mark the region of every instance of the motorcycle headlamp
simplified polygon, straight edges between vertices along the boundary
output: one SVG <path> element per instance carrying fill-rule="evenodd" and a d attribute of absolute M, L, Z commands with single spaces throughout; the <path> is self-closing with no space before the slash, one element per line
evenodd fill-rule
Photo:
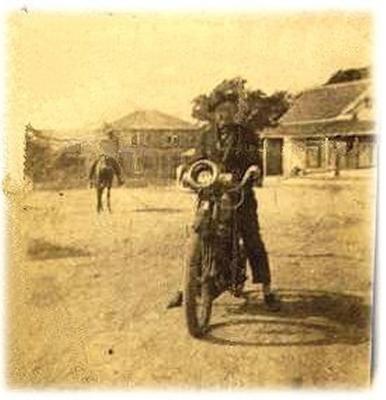
<path fill-rule="evenodd" d="M 217 180 L 219 173 L 217 165 L 211 161 L 207 160 L 199 160 L 191 165 L 187 173 L 187 179 L 189 183 L 193 188 L 197 189 L 201 189 L 206 188 L 210 186 Z"/>

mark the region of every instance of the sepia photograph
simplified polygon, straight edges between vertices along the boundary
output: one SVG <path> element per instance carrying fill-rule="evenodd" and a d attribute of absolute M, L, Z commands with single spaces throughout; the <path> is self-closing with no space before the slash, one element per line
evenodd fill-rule
<path fill-rule="evenodd" d="M 223 12 L 39 11 L 24 7 L 6 14 L 6 169 L 2 186 L 7 203 L 6 270 L 5 370 L 7 387 L 14 389 L 362 389 L 371 387 L 373 375 L 373 289 L 375 285 L 377 144 L 373 16 L 370 12 L 348 10 Z"/>

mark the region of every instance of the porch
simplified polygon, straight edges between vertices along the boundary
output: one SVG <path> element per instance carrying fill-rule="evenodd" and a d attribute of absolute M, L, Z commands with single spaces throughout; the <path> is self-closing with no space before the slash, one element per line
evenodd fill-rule
<path fill-rule="evenodd" d="M 340 170 L 366 168 L 373 167 L 376 163 L 376 142 L 374 134 L 369 134 L 363 135 L 357 134 L 347 135 L 332 134 L 326 135 L 298 138 L 300 137 L 286 136 L 265 138 L 263 144 L 263 159 L 265 176 L 293 176 L 332 170 L 339 168 Z"/>

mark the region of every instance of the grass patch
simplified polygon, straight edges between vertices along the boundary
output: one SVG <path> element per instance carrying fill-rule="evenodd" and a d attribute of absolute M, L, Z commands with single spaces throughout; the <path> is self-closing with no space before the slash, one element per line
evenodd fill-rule
<path fill-rule="evenodd" d="M 91 255 L 88 251 L 78 248 L 71 246 L 64 246 L 58 245 L 42 239 L 33 239 L 29 241 L 27 249 L 27 253 L 30 258 L 36 260 L 41 260 L 61 258 L 76 257 L 83 257 Z"/>

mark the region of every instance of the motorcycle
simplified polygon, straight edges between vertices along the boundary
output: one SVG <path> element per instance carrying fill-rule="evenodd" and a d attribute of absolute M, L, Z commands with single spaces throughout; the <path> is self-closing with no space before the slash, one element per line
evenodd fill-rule
<path fill-rule="evenodd" d="M 197 161 L 190 166 L 182 178 L 183 186 L 187 187 L 197 193 L 196 219 L 193 226 L 194 232 L 191 245 L 193 252 L 189 259 L 185 269 L 184 290 L 184 310 L 189 334 L 196 338 L 204 336 L 208 331 L 214 300 L 227 290 L 235 297 L 241 297 L 246 277 L 246 256 L 243 243 L 238 228 L 237 211 L 243 204 L 246 185 L 259 176 L 260 169 L 254 165 L 248 168 L 240 181 L 233 174 L 222 171 L 218 165 L 212 161 L 206 159 Z"/>

